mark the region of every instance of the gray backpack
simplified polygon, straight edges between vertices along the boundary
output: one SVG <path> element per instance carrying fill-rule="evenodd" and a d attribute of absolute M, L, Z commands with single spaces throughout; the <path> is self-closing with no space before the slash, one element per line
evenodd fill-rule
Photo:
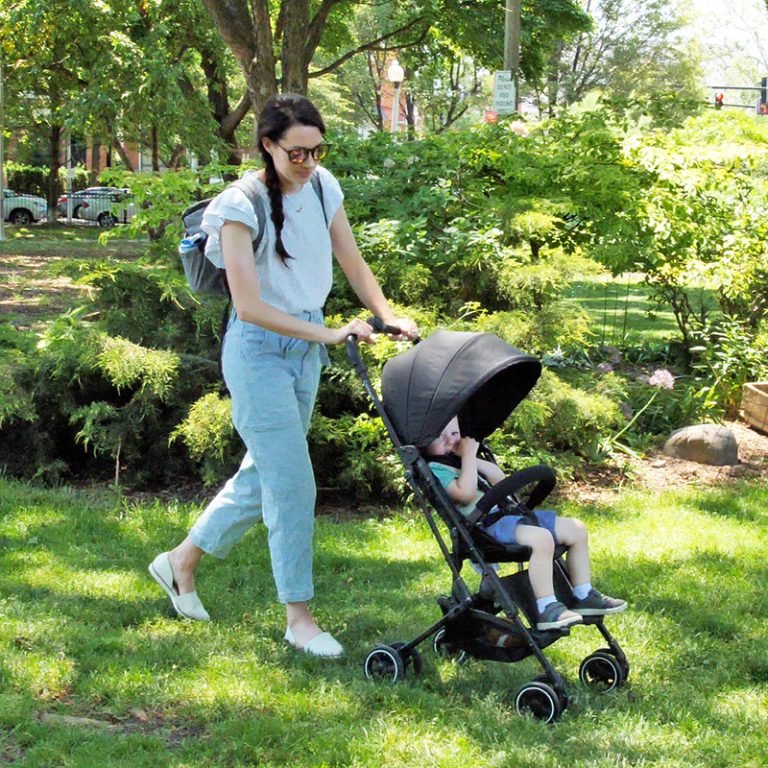
<path fill-rule="evenodd" d="M 204 254 L 208 235 L 200 229 L 204 213 L 213 198 L 208 198 L 186 208 L 181 215 L 185 233 L 178 250 L 186 278 L 191 290 L 196 293 L 231 296 L 225 270 L 215 266 Z M 253 249 L 255 254 L 263 237 L 266 221 L 266 212 L 264 202 L 258 190 L 256 183 L 247 177 L 243 177 L 230 185 L 241 189 L 253 207 L 258 221 L 259 231 L 253 242 Z M 312 186 L 320 200 L 326 225 L 328 221 L 324 203 L 323 192 L 319 177 L 315 172 L 310 179 Z"/>

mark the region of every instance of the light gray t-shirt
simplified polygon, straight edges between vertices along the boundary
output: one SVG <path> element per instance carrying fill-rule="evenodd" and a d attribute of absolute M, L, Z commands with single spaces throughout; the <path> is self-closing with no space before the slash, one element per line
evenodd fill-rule
<path fill-rule="evenodd" d="M 322 187 L 327 226 L 320 200 L 311 183 L 307 182 L 298 192 L 283 196 L 284 221 L 281 240 L 292 258 L 284 264 L 276 252 L 276 236 L 270 213 L 271 209 L 266 186 L 257 179 L 255 171 L 248 171 L 246 175 L 255 182 L 263 201 L 266 214 L 266 229 L 255 256 L 262 301 L 290 314 L 322 309 L 332 286 L 332 253 L 329 226 L 343 202 L 343 194 L 336 178 L 327 170 L 318 165 L 316 169 Z M 240 222 L 251 228 L 253 239 L 257 237 L 259 226 L 255 211 L 243 192 L 235 187 L 229 187 L 213 199 L 204 213 L 201 228 L 209 235 L 204 255 L 219 268 L 224 266 L 220 240 L 221 228 L 226 221 Z"/>

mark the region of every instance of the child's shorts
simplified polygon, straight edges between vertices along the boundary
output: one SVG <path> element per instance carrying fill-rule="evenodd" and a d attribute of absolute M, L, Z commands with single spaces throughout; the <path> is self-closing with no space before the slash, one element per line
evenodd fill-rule
<path fill-rule="evenodd" d="M 512 544 L 516 543 L 515 533 L 518 526 L 526 520 L 523 516 L 515 515 L 507 515 L 502 518 L 485 529 L 490 536 L 497 541 L 504 544 Z M 556 513 L 552 510 L 536 510 L 534 514 L 540 525 L 551 533 L 556 546 L 558 545 L 555 529 Z"/>

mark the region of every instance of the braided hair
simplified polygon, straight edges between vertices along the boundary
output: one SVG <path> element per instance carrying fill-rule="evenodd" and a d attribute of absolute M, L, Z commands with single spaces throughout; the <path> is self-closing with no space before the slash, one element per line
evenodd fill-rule
<path fill-rule="evenodd" d="M 277 253 L 284 265 L 291 257 L 283 244 L 281 235 L 284 222 L 284 217 L 282 193 L 278 176 L 271 154 L 265 149 L 262 139 L 266 138 L 275 143 L 279 141 L 288 129 L 297 124 L 316 127 L 324 136 L 326 129 L 323 120 L 318 110 L 305 96 L 289 93 L 274 95 L 266 103 L 259 117 L 257 135 L 258 147 L 264 163 L 266 185 L 271 206 L 271 218 L 275 228 Z"/>

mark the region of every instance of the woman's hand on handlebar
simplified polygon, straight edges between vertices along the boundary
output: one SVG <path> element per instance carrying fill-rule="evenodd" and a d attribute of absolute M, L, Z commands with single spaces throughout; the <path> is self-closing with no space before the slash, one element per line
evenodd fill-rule
<path fill-rule="evenodd" d="M 330 329 L 332 336 L 328 343 L 336 344 L 344 343 L 348 336 L 352 335 L 356 336 L 358 340 L 371 343 L 375 340 L 371 337 L 374 331 L 370 325 L 361 319 L 356 318 L 340 328 Z"/>
<path fill-rule="evenodd" d="M 411 318 L 399 318 L 388 324 L 401 330 L 400 335 L 393 335 L 389 337 L 396 340 L 410 340 L 417 339 L 419 336 L 418 326 Z"/>

